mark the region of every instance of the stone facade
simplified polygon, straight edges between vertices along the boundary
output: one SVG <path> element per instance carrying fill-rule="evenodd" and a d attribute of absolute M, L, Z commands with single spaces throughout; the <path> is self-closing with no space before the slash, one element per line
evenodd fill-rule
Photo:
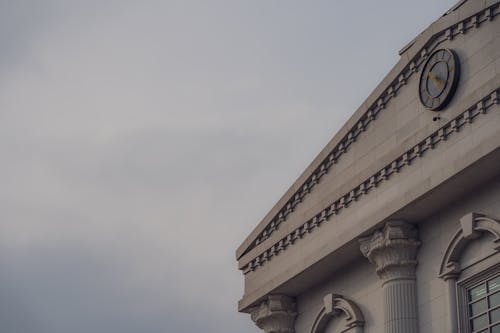
<path fill-rule="evenodd" d="M 236 251 L 238 266 L 244 275 L 245 289 L 238 310 L 250 314 L 257 326 L 266 332 L 311 333 L 365 332 L 372 333 L 474 332 L 483 328 L 488 332 L 500 332 L 500 319 L 496 327 L 494 298 L 500 295 L 495 279 L 500 275 L 500 20 L 500 1 L 471 0 L 461 1 L 400 51 L 401 59 L 348 121 Z M 456 91 L 448 105 L 438 112 L 425 109 L 419 98 L 419 82 L 428 77 L 421 73 L 427 61 L 439 49 L 450 49 L 457 54 L 460 64 L 460 78 Z M 429 75 L 438 87 L 443 83 Z"/>

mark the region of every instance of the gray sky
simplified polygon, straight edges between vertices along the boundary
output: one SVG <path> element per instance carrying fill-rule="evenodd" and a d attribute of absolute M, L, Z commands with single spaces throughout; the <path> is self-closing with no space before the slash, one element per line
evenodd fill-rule
<path fill-rule="evenodd" d="M 452 0 L 380 1 L 207 1 L 48 1 L 0 0 L 0 184 L 0 332 L 5 333 L 53 333 L 258 332 L 248 316 L 236 313 L 236 304 L 243 291 L 243 277 L 236 267 L 234 250 L 397 61 L 397 51 L 456 2 Z"/>

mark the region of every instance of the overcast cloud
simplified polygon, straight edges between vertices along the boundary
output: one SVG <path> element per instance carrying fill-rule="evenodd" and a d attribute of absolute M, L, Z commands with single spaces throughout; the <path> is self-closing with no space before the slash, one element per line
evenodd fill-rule
<path fill-rule="evenodd" d="M 54 1 L 0 0 L 0 209 L 0 333 L 53 333 L 258 332 L 247 315 L 237 313 L 236 305 L 243 292 L 243 276 L 237 271 L 234 250 L 397 61 L 397 51 L 453 4 L 454 0 L 390 1 L 205 1 Z"/>

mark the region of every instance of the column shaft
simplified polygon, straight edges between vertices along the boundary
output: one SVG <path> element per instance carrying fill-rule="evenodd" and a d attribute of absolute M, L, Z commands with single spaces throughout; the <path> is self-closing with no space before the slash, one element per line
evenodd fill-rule
<path fill-rule="evenodd" d="M 396 279 L 385 283 L 383 287 L 384 293 L 385 321 L 386 333 L 399 333 L 403 332 L 408 333 L 418 333 L 418 327 L 417 301 L 416 290 L 416 281 L 412 279 Z"/>
<path fill-rule="evenodd" d="M 448 289 L 448 297 L 447 301 L 449 318 L 448 319 L 448 332 L 453 333 L 458 333 L 457 321 L 457 317 L 456 296 L 456 278 L 449 278 L 446 280 Z"/>

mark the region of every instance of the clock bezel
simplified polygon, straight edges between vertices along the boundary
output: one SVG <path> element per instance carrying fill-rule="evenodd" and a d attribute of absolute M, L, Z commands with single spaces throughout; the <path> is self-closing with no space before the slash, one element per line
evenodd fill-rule
<path fill-rule="evenodd" d="M 422 68 L 418 87 L 419 97 L 420 101 L 425 108 L 432 111 L 441 111 L 449 104 L 457 89 L 460 77 L 460 64 L 458 55 L 454 50 L 446 48 L 442 48 L 432 52 Z M 443 61 L 446 63 L 448 70 L 450 67 L 450 61 L 453 68 L 453 72 L 451 78 L 449 73 L 442 92 L 436 97 L 434 97 L 427 91 L 426 86 L 427 78 L 430 69 L 438 63 Z M 446 60 L 437 60 L 433 57 L 438 53 L 443 51 L 447 52 L 451 57 Z M 438 102 L 434 107 L 434 103 L 428 105 L 421 94 L 426 93 L 429 101 L 430 98 L 433 102 L 440 99 L 441 94 L 445 93 L 443 100 Z"/>

